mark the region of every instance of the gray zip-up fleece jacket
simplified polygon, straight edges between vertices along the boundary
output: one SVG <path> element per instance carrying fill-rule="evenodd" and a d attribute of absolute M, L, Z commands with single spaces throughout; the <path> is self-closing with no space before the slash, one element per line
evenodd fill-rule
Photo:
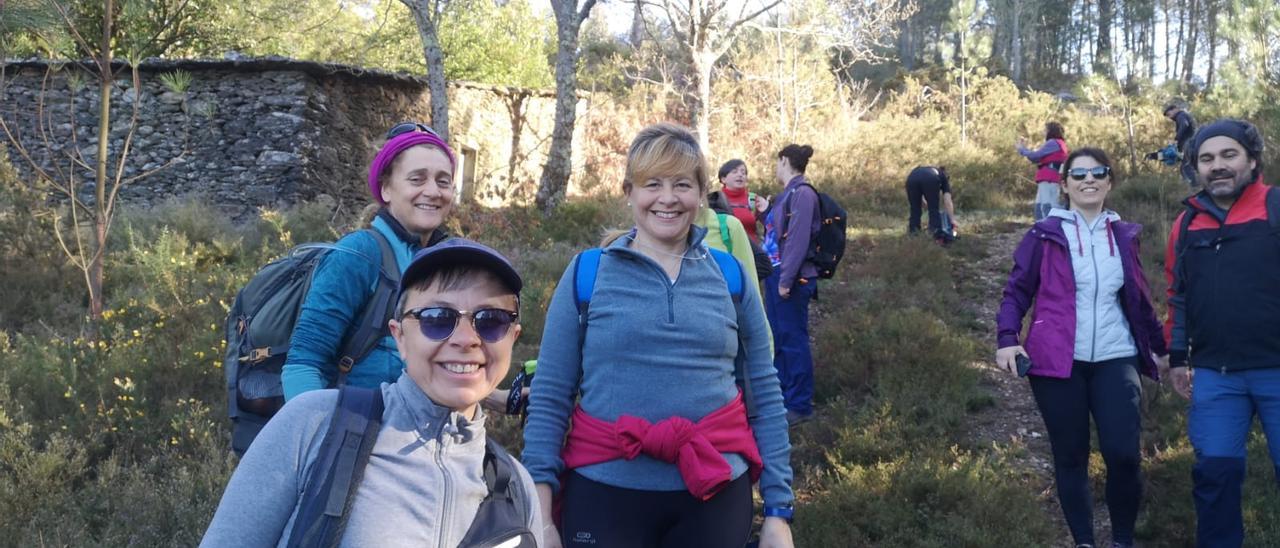
<path fill-rule="evenodd" d="M 1122 262 L 1110 224 L 1120 220 L 1120 215 L 1105 209 L 1091 224 L 1073 210 L 1054 208 L 1048 216 L 1062 218 L 1062 229 L 1070 245 L 1070 253 L 1076 286 L 1076 332 L 1073 360 L 1095 362 L 1137 355 L 1137 348 L 1118 296 L 1124 284 L 1124 272 Z"/>
<path fill-rule="evenodd" d="M 707 230 L 694 225 L 680 273 L 674 283 L 654 260 L 628 247 L 629 238 L 621 237 L 603 250 L 589 308 L 585 339 L 579 344 L 580 325 L 574 295 L 574 264 L 569 264 L 549 304 L 531 395 L 522 461 L 536 481 L 559 489 L 558 477 L 564 470 L 561 450 L 578 393 L 583 411 L 596 418 L 614 423 L 623 413 L 655 422 L 678 416 L 695 422 L 734 400 L 739 390 L 733 378 L 740 330 L 746 347 L 746 373 L 750 375 L 758 416 L 750 423 L 763 463 L 760 490 L 766 506 L 781 506 L 793 503 L 790 445 L 780 389 L 758 292 L 745 290 L 739 318 L 721 272 L 701 242 Z M 622 488 L 652 491 L 678 491 L 687 489 L 676 465 L 641 454 L 633 460 L 621 459 L 577 468 L 577 472 L 591 480 Z M 747 471 L 746 461 L 736 454 L 724 454 L 736 478 Z"/>
<path fill-rule="evenodd" d="M 346 547 L 387 546 L 457 546 L 464 537 L 487 490 L 481 473 L 485 446 L 484 415 L 479 409 L 475 421 L 433 403 L 411 378 L 404 374 L 394 383 L 381 385 L 385 402 L 384 421 L 356 495 L 341 542 Z M 291 400 L 262 430 L 236 469 L 200 546 L 205 547 L 287 546 L 300 498 L 336 405 L 337 389 L 306 392 Z M 523 467 L 517 467 L 529 511 L 529 527 L 539 546 L 543 545 L 541 516 L 532 481 Z"/>

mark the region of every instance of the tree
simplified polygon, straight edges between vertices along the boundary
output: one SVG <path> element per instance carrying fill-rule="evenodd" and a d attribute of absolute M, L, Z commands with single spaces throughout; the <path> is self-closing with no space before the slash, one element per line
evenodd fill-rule
<path fill-rule="evenodd" d="M 961 143 L 968 143 L 968 79 L 974 68 L 972 59 L 983 57 L 990 51 L 991 43 L 989 35 L 979 33 L 975 31 L 976 24 L 985 16 L 976 0 L 957 0 L 951 11 L 951 21 L 949 27 L 954 37 L 954 46 L 950 49 L 945 42 L 940 49 L 948 52 L 950 58 L 947 64 L 952 70 L 960 84 L 960 115 Z"/>
<path fill-rule="evenodd" d="M 65 234 L 60 222 L 55 234 L 62 249 L 84 276 L 89 299 L 90 330 L 95 334 L 104 309 L 105 257 L 119 192 L 124 186 L 152 174 L 168 165 L 126 178 L 124 173 L 136 127 L 140 100 L 132 100 L 132 114 L 113 163 L 109 146 L 112 140 L 113 113 L 112 98 L 117 76 L 116 46 L 126 47 L 133 91 L 142 88 L 137 66 L 142 53 L 164 46 L 165 37 L 178 32 L 170 26 L 186 17 L 184 11 L 190 5 L 187 0 L 124 0 L 118 4 L 113 0 L 104 0 L 95 19 L 76 9 L 86 5 L 65 3 L 59 0 L 41 0 L 27 5 L 47 14 L 54 23 L 40 28 L 29 27 L 23 30 L 30 33 L 51 52 L 60 44 L 71 44 L 70 57 L 88 59 L 84 66 L 73 62 L 73 70 L 85 69 L 95 77 L 98 89 L 97 145 L 92 167 L 76 146 L 65 152 L 73 167 L 67 170 L 46 170 L 27 151 L 12 120 L 0 116 L 0 127 L 15 151 L 30 165 L 39 183 L 46 184 L 66 199 L 71 219 Z M 128 35 L 118 32 L 120 28 L 128 28 L 144 14 L 164 13 L 163 23 L 156 25 L 152 34 Z M 92 204 L 82 201 L 78 191 L 76 167 L 91 167 L 94 174 L 94 192 Z M 52 129 L 55 125 L 41 108 L 39 127 Z M 69 109 L 73 130 L 76 113 L 74 105 Z M 83 238 L 81 227 L 89 225 L 89 238 Z M 87 27 L 96 34 L 87 34 Z"/>
<path fill-rule="evenodd" d="M 659 6 L 665 14 L 671 31 L 691 62 L 690 87 L 694 90 L 690 104 L 690 117 L 704 154 L 710 155 L 709 136 L 709 114 L 711 102 L 711 73 L 716 62 L 731 48 L 741 29 L 744 25 L 777 6 L 782 0 L 760 0 L 756 2 L 741 1 L 737 10 L 733 14 L 728 0 L 686 0 L 679 2 L 672 0 L 663 0 Z"/>
<path fill-rule="evenodd" d="M 449 140 L 449 117 L 446 81 L 443 54 L 436 25 L 441 19 L 449 0 L 401 0 L 409 9 L 413 16 L 420 38 L 427 69 L 428 90 L 430 94 L 431 116 L 431 126 L 445 142 Z"/>
<path fill-rule="evenodd" d="M 553 82 L 550 61 L 553 47 L 546 38 L 552 30 L 552 20 L 534 15 L 527 0 L 512 0 L 499 7 L 491 0 L 451 0 L 438 31 L 442 50 L 445 54 L 444 67 L 446 78 L 451 81 L 462 80 L 501 85 L 534 88 L 550 88 Z"/>
<path fill-rule="evenodd" d="M 545 214 L 554 209 L 566 190 L 572 166 L 571 160 L 573 132 L 576 121 L 577 95 L 577 75 L 579 31 L 583 22 L 588 18 L 596 0 L 582 0 L 581 4 L 576 0 L 551 0 L 557 28 L 557 47 L 555 77 L 557 93 L 554 125 L 551 145 L 536 196 L 536 204 Z"/>
<path fill-rule="evenodd" d="M 1093 71 L 1097 74 L 1112 79 L 1115 75 L 1112 57 L 1112 43 L 1111 30 L 1115 12 L 1114 0 L 1098 0 L 1098 18 L 1096 48 L 1096 52 L 1093 62 Z"/>

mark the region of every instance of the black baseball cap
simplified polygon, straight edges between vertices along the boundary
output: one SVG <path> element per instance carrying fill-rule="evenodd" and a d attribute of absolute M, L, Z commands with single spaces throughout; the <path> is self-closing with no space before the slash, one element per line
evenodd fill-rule
<path fill-rule="evenodd" d="M 399 290 L 401 294 L 407 289 L 443 267 L 462 265 L 478 266 L 490 271 L 518 296 L 523 286 L 521 277 L 509 260 L 498 252 L 482 244 L 463 238 L 449 238 L 430 247 L 418 251 L 408 267 L 402 275 Z"/>

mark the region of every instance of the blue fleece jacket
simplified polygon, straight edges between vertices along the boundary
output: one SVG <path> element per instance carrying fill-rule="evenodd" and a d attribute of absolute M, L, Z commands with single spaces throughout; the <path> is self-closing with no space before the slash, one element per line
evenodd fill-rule
<path fill-rule="evenodd" d="M 741 329 L 758 416 L 751 424 L 764 464 L 759 486 L 766 505 L 778 506 L 792 503 L 790 447 L 781 392 L 769 349 L 768 328 L 756 291 L 744 291 L 742 304 L 736 308 L 719 269 L 701 242 L 707 230 L 694 226 L 678 278 L 673 283 L 657 263 L 629 247 L 630 238 L 620 238 L 604 250 L 590 304 L 585 337 L 580 346 L 578 313 L 574 297 L 574 263 L 567 268 L 549 305 L 530 402 L 522 461 L 535 481 L 559 489 L 558 476 L 565 467 L 559 455 L 577 394 L 587 414 L 612 423 L 623 413 L 655 422 L 679 415 L 694 422 L 730 402 L 739 391 L 734 378 L 734 363 Z M 677 491 L 687 489 L 676 466 L 642 455 L 633 460 L 617 460 L 580 468 L 575 471 L 595 481 L 622 488 L 656 491 Z M 747 470 L 746 462 L 736 454 L 725 454 L 736 478 Z"/>
<path fill-rule="evenodd" d="M 352 325 L 375 290 L 381 261 L 379 245 L 373 236 L 362 230 L 346 234 L 334 245 L 353 252 L 331 251 L 317 267 L 290 340 L 289 352 L 281 374 L 284 396 L 288 400 L 304 392 L 332 387 L 336 383 L 338 354 Z M 404 366 L 393 339 L 388 333 L 370 353 L 354 365 L 346 380 L 350 385 L 372 388 L 398 379 Z M 417 236 L 409 233 L 384 210 L 372 221 L 372 227 L 386 237 L 394 251 L 401 273 L 407 267 L 414 253 L 420 248 Z M 431 239 L 432 244 L 442 240 L 446 235 L 436 230 Z"/>

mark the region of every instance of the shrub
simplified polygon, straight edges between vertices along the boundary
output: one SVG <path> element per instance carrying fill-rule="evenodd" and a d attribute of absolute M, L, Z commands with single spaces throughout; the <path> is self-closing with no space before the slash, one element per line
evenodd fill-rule
<path fill-rule="evenodd" d="M 941 457 L 925 457 L 838 468 L 835 478 L 798 511 L 794 531 L 796 546 L 845 546 L 945 547 L 1026 546 L 1043 545 L 1055 534 L 1035 500 L 1033 489 L 1007 474 L 1003 461 L 951 449 Z"/>

